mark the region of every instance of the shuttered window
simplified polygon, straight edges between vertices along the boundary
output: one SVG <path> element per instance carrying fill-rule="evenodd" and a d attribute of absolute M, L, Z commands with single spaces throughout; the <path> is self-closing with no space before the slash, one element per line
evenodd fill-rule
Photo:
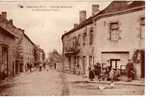
<path fill-rule="evenodd" d="M 117 22 L 113 22 L 115 23 L 110 23 L 110 40 L 119 40 L 119 23 Z"/>
<path fill-rule="evenodd" d="M 145 18 L 143 16 L 140 20 L 140 38 L 143 39 L 145 35 Z"/>

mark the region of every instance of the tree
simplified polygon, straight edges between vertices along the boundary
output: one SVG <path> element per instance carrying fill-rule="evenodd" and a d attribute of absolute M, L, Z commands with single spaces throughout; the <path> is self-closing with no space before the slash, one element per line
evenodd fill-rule
<path fill-rule="evenodd" d="M 63 61 L 62 60 L 62 55 L 58 53 L 59 52 L 55 49 L 53 49 L 53 51 L 48 53 L 48 59 L 50 63 L 55 63 Z"/>

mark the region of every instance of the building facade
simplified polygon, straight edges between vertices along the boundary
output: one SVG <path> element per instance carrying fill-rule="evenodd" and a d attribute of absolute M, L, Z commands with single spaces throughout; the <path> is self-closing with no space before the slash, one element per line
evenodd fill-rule
<path fill-rule="evenodd" d="M 41 49 L 39 45 L 36 45 L 34 49 L 34 58 L 35 56 L 34 61 L 36 63 L 34 63 L 36 67 L 39 67 L 39 64 L 43 64 L 45 61 L 45 53 L 43 49 Z"/>
<path fill-rule="evenodd" d="M 0 79 L 2 79 L 8 76 L 13 75 L 14 75 L 15 65 L 15 57 L 14 59 L 15 53 L 15 41 L 16 37 L 15 34 L 14 34 L 7 29 L 6 25 L 10 24 L 9 23 L 5 18 L 5 12 L 1 12 L 3 13 L 0 16 Z"/>
<path fill-rule="evenodd" d="M 144 46 L 145 20 L 145 2 L 143 1 L 112 1 L 111 4 L 104 9 L 100 11 L 99 10 L 99 6 L 95 5 L 92 6 L 92 16 L 86 19 L 86 16 L 81 18 L 85 18 L 82 22 L 80 21 L 79 25 L 78 25 L 68 32 L 65 33 L 62 37 L 63 46 L 64 62 L 64 67 L 70 69 L 75 69 L 76 71 L 77 65 L 79 69 L 80 67 L 80 72 L 85 73 L 83 74 L 88 74 L 88 68 L 99 62 L 102 66 L 103 68 L 105 64 L 114 68 L 122 69 L 126 66 L 128 59 L 133 59 L 133 60 L 135 67 L 137 80 L 144 77 L 145 65 L 144 67 L 145 62 L 144 58 L 145 52 Z M 87 15 L 85 14 L 79 15 L 82 16 Z M 75 53 L 76 49 L 78 52 Z"/>
<path fill-rule="evenodd" d="M 88 68 L 93 66 L 94 64 L 94 55 L 93 57 L 94 49 L 94 29 L 93 18 L 91 17 L 90 16 L 87 20 L 86 11 L 80 11 L 79 14 L 79 25 L 75 23 L 73 29 L 66 33 L 62 36 L 63 47 L 64 63 L 64 68 L 67 68 L 67 70 L 71 70 L 74 73 L 83 74 L 87 75 L 88 73 Z M 99 6 L 97 5 L 93 5 L 92 8 L 92 15 L 95 15 L 99 10 Z"/>
<path fill-rule="evenodd" d="M 8 20 L 7 17 L 7 12 L 2 12 L 2 14 L 0 14 L 0 68 L 2 73 L 4 69 L 6 74 L 7 72 L 7 75 L 14 74 L 12 75 L 18 74 L 18 73 L 27 71 L 28 69 L 27 65 L 28 63 L 34 65 L 35 54 L 34 51 L 35 45 L 29 37 L 25 34 L 24 30 L 15 26 L 14 27 L 13 21 L 12 19 Z"/>
<path fill-rule="evenodd" d="M 23 53 L 24 55 L 23 51 L 24 49 L 23 48 L 23 44 L 24 30 L 23 30 L 19 28 L 15 28 L 14 31 L 15 29 L 14 33 L 15 32 L 17 37 L 18 37 L 16 40 L 16 61 L 15 65 L 16 69 L 15 72 L 16 74 L 20 73 L 24 71 L 23 68 L 24 63 L 23 65 L 24 60 Z"/>
<path fill-rule="evenodd" d="M 78 69 L 79 73 L 84 74 L 86 73 L 87 67 L 85 66 L 88 66 L 87 60 L 88 60 L 89 55 L 91 55 L 91 47 L 92 46 L 88 45 L 88 34 L 87 34 L 91 25 L 92 22 L 87 22 L 83 24 L 79 30 L 78 28 L 77 30 L 76 25 L 73 30 L 74 32 L 65 36 L 64 38 L 63 36 L 63 46 L 64 62 L 64 66 L 71 70 L 74 73 L 78 72 L 77 71 Z M 85 24 L 89 23 L 88 24 L 88 25 Z M 84 25 L 85 27 L 82 26 Z M 71 30 L 70 32 L 72 32 Z"/>
<path fill-rule="evenodd" d="M 23 58 L 23 62 L 21 63 L 23 63 L 22 70 L 24 72 L 28 70 L 28 68 L 27 64 L 32 64 L 34 67 L 34 51 L 35 45 L 28 36 L 24 33 L 23 36 L 23 38 L 20 45 L 22 46 L 22 50 L 21 54 Z"/>
<path fill-rule="evenodd" d="M 128 60 L 129 59 L 133 59 L 133 57 L 137 51 L 143 51 L 138 53 L 137 52 L 137 56 L 142 56 L 142 52 L 144 51 L 144 46 L 145 20 L 145 9 L 144 2 L 140 1 L 130 2 L 121 2 L 116 1 L 118 2 L 113 2 L 106 8 L 104 10 L 100 15 L 95 17 L 95 23 L 96 27 L 95 32 L 97 34 L 95 38 L 95 49 L 96 49 L 94 54 L 95 60 L 95 62 L 106 63 L 108 63 L 111 67 L 120 69 L 127 64 Z M 139 65 L 142 63 L 136 63 L 134 58 L 136 73 L 137 73 L 136 77 L 139 78 L 144 76 L 144 72 L 142 67 L 144 67 L 144 65 Z M 144 61 L 139 57 L 140 58 L 135 58 L 141 60 L 140 62 Z"/>

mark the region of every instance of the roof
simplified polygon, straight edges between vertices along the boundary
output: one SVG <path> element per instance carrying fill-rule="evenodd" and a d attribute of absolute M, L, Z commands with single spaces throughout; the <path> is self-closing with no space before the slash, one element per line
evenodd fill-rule
<path fill-rule="evenodd" d="M 32 45 L 36 46 L 35 45 L 29 37 L 24 33 L 23 32 L 24 36 L 32 43 Z"/>
<path fill-rule="evenodd" d="M 71 33 L 83 27 L 92 23 L 93 22 L 92 17 L 92 16 L 88 18 L 77 26 L 76 28 L 72 28 L 71 30 L 66 33 L 62 35 L 62 38 L 66 35 Z"/>
<path fill-rule="evenodd" d="M 144 6 L 145 5 L 145 1 L 112 1 L 110 5 L 109 3 L 109 6 L 108 6 L 104 9 L 99 12 L 95 15 L 90 17 L 81 23 L 75 28 L 73 28 L 69 31 L 65 33 L 62 35 L 62 40 L 64 36 L 73 32 L 87 25 L 92 23 L 93 22 L 93 18 L 98 17 L 98 16 L 103 14 L 108 15 L 106 14 L 114 13 L 115 11 L 115 13 L 119 11 L 124 11 L 132 8 Z"/>
<path fill-rule="evenodd" d="M 1 28 L 4 32 L 5 30 L 7 35 L 8 33 L 8 35 L 14 37 L 12 38 L 16 38 L 16 35 L 13 33 L 7 30 L 0 26 L 0 30 Z M 2 33 L 3 33 L 3 32 L 2 31 Z"/>
<path fill-rule="evenodd" d="M 110 2 L 112 3 L 108 5 L 110 6 L 108 6 L 104 9 L 102 10 L 93 17 L 96 17 L 102 14 L 106 15 L 109 14 L 110 16 L 110 13 L 114 13 L 122 11 L 125 11 L 133 8 L 140 7 L 144 6 L 145 5 L 145 1 L 112 1 L 114 2 Z"/>

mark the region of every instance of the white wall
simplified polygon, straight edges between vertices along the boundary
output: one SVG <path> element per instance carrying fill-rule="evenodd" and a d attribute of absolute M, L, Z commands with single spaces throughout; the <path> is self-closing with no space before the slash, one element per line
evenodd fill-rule
<path fill-rule="evenodd" d="M 134 51 L 132 50 L 140 48 L 138 34 L 139 36 L 140 30 L 140 18 L 145 16 L 145 14 L 144 10 L 140 10 L 142 11 L 138 11 L 124 14 L 120 15 L 116 15 L 109 17 L 102 18 L 96 21 L 96 25 L 95 42 L 95 62 L 101 62 L 101 52 L 104 51 Z M 114 22 L 117 21 L 119 22 L 120 32 L 120 36 L 121 38 L 118 42 L 109 40 L 109 24 L 110 22 Z M 142 40 L 141 43 L 144 49 L 144 40 Z"/>

